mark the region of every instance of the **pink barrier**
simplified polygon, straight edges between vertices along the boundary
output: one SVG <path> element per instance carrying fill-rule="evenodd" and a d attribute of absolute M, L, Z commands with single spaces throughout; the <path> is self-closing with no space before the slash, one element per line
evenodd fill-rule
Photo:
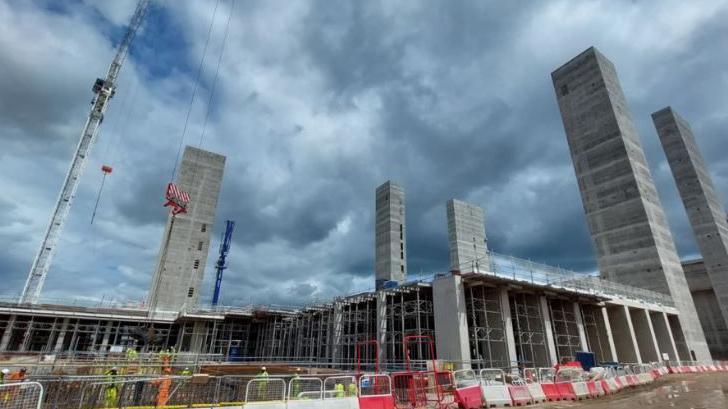
<path fill-rule="evenodd" d="M 477 409 L 483 407 L 483 399 L 481 389 L 479 385 L 475 385 L 470 387 L 460 388 L 455 390 L 455 394 L 456 400 L 459 404 L 459 408 L 468 409 Z"/>
<path fill-rule="evenodd" d="M 573 388 L 573 385 L 569 382 L 558 382 L 556 384 L 560 397 L 561 395 L 561 400 L 577 400 L 577 397 Z"/>
<path fill-rule="evenodd" d="M 558 401 L 563 400 L 556 384 L 552 383 L 541 383 L 541 387 L 548 401 Z"/>
<path fill-rule="evenodd" d="M 591 397 L 595 398 L 600 396 L 599 391 L 598 391 L 596 386 L 595 381 L 588 381 L 586 382 L 589 394 Z"/>
<path fill-rule="evenodd" d="M 532 398 L 527 386 L 525 385 L 509 385 L 508 388 L 513 404 L 517 406 L 526 405 L 532 403 Z"/>
<path fill-rule="evenodd" d="M 602 380 L 598 382 L 600 382 L 605 393 L 606 394 L 611 394 L 615 392 L 610 388 L 609 384 L 606 380 Z"/>
<path fill-rule="evenodd" d="M 364 397 L 359 397 L 359 409 L 395 409 L 395 404 L 393 396 L 366 396 Z"/>

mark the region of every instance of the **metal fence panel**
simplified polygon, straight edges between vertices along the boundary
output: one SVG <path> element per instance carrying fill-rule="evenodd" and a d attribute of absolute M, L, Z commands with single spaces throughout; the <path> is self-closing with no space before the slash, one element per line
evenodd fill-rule
<path fill-rule="evenodd" d="M 288 400 L 319 400 L 323 399 L 323 383 L 320 378 L 308 377 L 294 377 L 289 381 L 288 392 Z"/>
<path fill-rule="evenodd" d="M 358 396 L 358 391 L 356 379 L 354 376 L 334 376 L 332 377 L 327 377 L 324 381 L 324 399 L 331 399 Z"/>
<path fill-rule="evenodd" d="M 359 380 L 359 393 L 361 397 L 370 396 L 392 396 L 392 380 L 388 375 L 378 374 L 376 375 L 362 375 Z"/>
<path fill-rule="evenodd" d="M 281 401 L 285 401 L 286 391 L 286 387 L 285 380 L 280 378 L 253 378 L 247 383 L 246 388 L 245 402 L 258 402 Z"/>
<path fill-rule="evenodd" d="M 0 408 L 5 409 L 40 409 L 43 399 L 43 388 L 41 384 L 36 382 L 20 382 L 16 383 L 12 383 L 0 384 Z"/>

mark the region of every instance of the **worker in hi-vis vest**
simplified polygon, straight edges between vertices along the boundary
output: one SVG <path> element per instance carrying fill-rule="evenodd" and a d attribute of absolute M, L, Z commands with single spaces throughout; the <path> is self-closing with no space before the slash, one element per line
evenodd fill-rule
<path fill-rule="evenodd" d="M 263 397 L 267 398 L 268 390 L 268 381 L 269 375 L 265 366 L 261 367 L 261 371 L 257 374 L 256 378 L 258 381 L 258 385 L 257 389 L 259 398 Z"/>

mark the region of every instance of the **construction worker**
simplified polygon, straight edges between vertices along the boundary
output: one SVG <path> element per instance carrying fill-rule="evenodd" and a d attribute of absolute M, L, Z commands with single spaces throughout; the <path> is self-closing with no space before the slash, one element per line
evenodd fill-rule
<path fill-rule="evenodd" d="M 168 349 L 161 349 L 159 353 L 159 360 L 160 358 L 162 371 L 164 373 L 166 369 L 170 369 L 171 372 L 170 359 L 171 361 L 171 356 Z"/>
<path fill-rule="evenodd" d="M 171 368 L 167 366 L 163 368 L 164 377 L 160 380 L 152 381 L 153 384 L 158 386 L 157 400 L 156 405 L 157 408 L 161 408 L 167 405 L 169 398 L 170 389 L 171 389 L 172 380 L 170 376 L 171 372 Z"/>
<path fill-rule="evenodd" d="M 10 373 L 9 369 L 7 368 L 3 368 L 0 372 L 0 385 L 4 384 L 5 382 L 5 378 Z M 9 388 L 6 388 L 4 392 L 0 397 L 2 397 L 2 401 L 3 405 L 5 405 L 9 399 L 10 395 Z"/>
<path fill-rule="evenodd" d="M 118 386 L 116 382 L 118 373 L 118 369 L 115 367 L 113 367 L 105 373 L 108 384 L 105 386 L 104 397 L 105 408 L 112 408 L 117 406 L 118 392 Z"/>
<path fill-rule="evenodd" d="M 300 392 L 300 376 L 301 368 L 296 368 L 296 370 L 292 379 L 291 384 L 291 393 L 290 397 L 296 399 L 298 399 Z"/>
<path fill-rule="evenodd" d="M 181 371 L 180 375 L 185 376 L 190 376 L 192 375 L 192 371 L 187 367 L 185 367 L 184 370 Z"/>
<path fill-rule="evenodd" d="M 259 398 L 266 396 L 268 387 L 268 381 L 269 375 L 265 366 L 261 367 L 261 371 L 257 374 L 256 379 L 258 379 L 258 385 L 257 389 Z"/>
<path fill-rule="evenodd" d="M 348 385 L 347 390 L 347 396 L 350 397 L 357 397 L 358 395 L 358 389 L 355 380 L 351 380 L 353 381 Z"/>
<path fill-rule="evenodd" d="M 335 394 L 334 394 L 336 398 L 344 398 L 345 396 L 345 391 L 343 383 L 339 380 L 336 381 L 335 390 Z"/>
<path fill-rule="evenodd" d="M 128 361 L 136 361 L 138 357 L 138 353 L 135 347 L 129 346 L 126 351 L 126 357 Z"/>
<path fill-rule="evenodd" d="M 19 371 L 12 373 L 8 378 L 9 381 L 14 382 L 20 382 L 24 381 L 26 376 L 27 370 L 24 366 Z"/>
<path fill-rule="evenodd" d="M 168 351 L 168 352 L 170 356 L 170 361 L 174 361 L 176 357 L 176 350 L 174 346 L 172 346 Z"/>

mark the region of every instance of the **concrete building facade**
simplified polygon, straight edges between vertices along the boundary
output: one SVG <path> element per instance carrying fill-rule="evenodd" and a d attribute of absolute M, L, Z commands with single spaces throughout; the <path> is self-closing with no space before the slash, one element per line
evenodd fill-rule
<path fill-rule="evenodd" d="M 593 351 L 598 361 L 648 362 L 665 353 L 674 361 L 681 341 L 667 323 L 678 318 L 680 313 L 665 295 L 644 291 L 644 299 L 634 297 L 637 289 L 613 284 L 592 276 L 576 282 L 572 271 L 562 276 L 568 280 L 561 284 L 559 276 L 540 271 L 531 278 L 532 266 L 527 260 L 513 260 L 516 266 L 529 267 L 514 275 L 513 269 L 483 273 L 443 274 L 432 281 L 407 283 L 398 287 L 363 293 L 298 308 L 251 306 L 218 310 L 202 308 L 184 311 L 174 316 L 161 316 L 150 319 L 139 305 L 86 307 L 72 306 L 37 306 L 0 303 L 0 352 L 89 352 L 100 353 L 131 346 L 145 353 L 173 346 L 180 352 L 220 354 L 228 360 L 252 362 L 311 364 L 350 370 L 361 366 L 373 370 L 376 362 L 373 347 L 362 348 L 361 340 L 379 340 L 381 370 L 400 370 L 408 357 L 416 369 L 425 369 L 432 357 L 429 346 L 432 342 L 438 359 L 450 362 L 457 368 L 481 368 L 549 367 L 565 358 L 572 359 L 576 351 Z M 406 336 L 418 337 L 412 342 L 404 343 Z"/>
<path fill-rule="evenodd" d="M 186 309 L 193 309 L 197 307 L 202 279 L 210 245 L 210 235 L 214 224 L 216 209 L 224 171 L 225 156 L 193 147 L 187 146 L 184 152 L 176 183 L 179 188 L 189 194 L 190 200 L 187 206 L 187 212 L 173 216 L 170 212 L 163 235 L 147 303 L 150 314 L 177 313 Z"/>
<path fill-rule="evenodd" d="M 375 205 L 375 283 L 378 290 L 388 281 L 403 283 L 407 276 L 407 264 L 405 193 L 403 187 L 390 180 L 376 188 Z"/>
<path fill-rule="evenodd" d="M 671 233 L 636 130 L 613 64 L 592 46 L 553 72 L 552 78 L 591 235 L 596 252 L 600 272 L 605 279 L 669 294 L 680 311 L 679 329 L 684 335 L 688 348 L 680 352 L 682 359 L 710 360 L 710 355 L 687 284 Z"/>
<path fill-rule="evenodd" d="M 692 297 L 694 301 L 699 318 L 702 327 L 713 359 L 724 360 L 728 360 L 728 325 L 723 318 L 718 299 L 712 284 L 705 265 L 702 259 L 691 260 L 683 261 L 683 267 Z"/>
<path fill-rule="evenodd" d="M 725 209 L 719 198 L 703 158 L 688 122 L 679 115 L 669 106 L 652 114 L 653 121 L 665 153 L 698 245 L 724 321 L 728 325 L 728 226 Z"/>
<path fill-rule="evenodd" d="M 488 257 L 483 208 L 457 199 L 452 199 L 447 202 L 447 214 L 450 266 L 450 270 L 467 271 L 488 271 L 490 262 Z"/>

